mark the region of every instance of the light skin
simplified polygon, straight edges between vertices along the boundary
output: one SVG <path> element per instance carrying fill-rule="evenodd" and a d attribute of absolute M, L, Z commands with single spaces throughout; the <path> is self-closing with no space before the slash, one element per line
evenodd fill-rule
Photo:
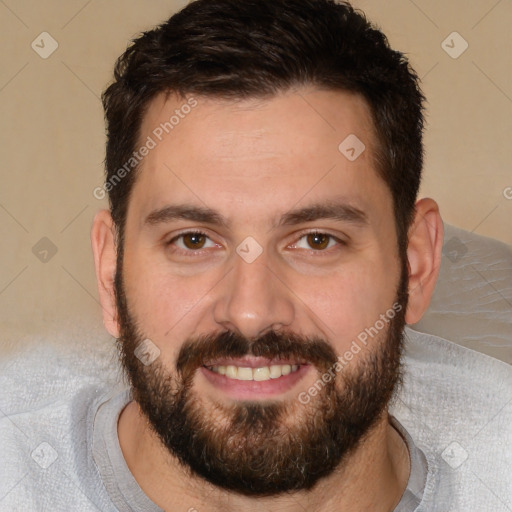
<path fill-rule="evenodd" d="M 274 328 L 302 334 L 323 336 L 341 356 L 361 331 L 375 323 L 393 304 L 400 271 L 391 192 L 377 174 L 371 156 L 375 138 L 366 101 L 354 94 L 311 89 L 294 90 L 268 99 L 231 102 L 197 96 L 198 105 L 146 156 L 129 202 L 125 235 L 124 279 L 131 310 L 149 338 L 159 347 L 161 361 L 171 370 L 184 339 L 228 329 L 252 338 Z M 118 426 L 120 445 L 130 470 L 147 496 L 165 510 L 252 511 L 278 511 L 393 510 L 405 489 L 411 468 L 407 448 L 384 414 L 366 440 L 340 469 L 320 481 L 313 490 L 257 499 L 228 492 L 190 475 L 168 454 L 150 428 L 135 402 L 129 403 L 121 413 Z M 437 203 L 427 198 L 417 201 L 415 219 L 408 234 L 409 298 L 405 322 L 415 324 L 428 307 L 439 271 L 443 231 Z M 119 336 L 113 281 L 116 268 L 114 229 L 108 210 L 101 210 L 94 219 L 91 236 L 105 327 L 113 337 Z M 344 203 L 364 213 L 365 223 L 348 219 L 320 218 L 295 224 L 278 224 L 284 215 L 292 210 L 329 203 Z M 184 204 L 214 210 L 226 220 L 225 224 L 176 219 L 148 226 L 144 221 L 152 211 L 168 206 Z M 180 98 L 161 96 L 152 102 L 142 124 L 141 142 L 186 102 Z M 229 404 L 236 400 L 229 392 L 221 392 L 197 371 L 192 385 L 205 404 L 205 414 L 214 413 L 213 399 Z M 319 378 L 313 367 L 292 388 L 273 398 L 297 401 L 296 418 L 300 419 L 301 406 L 296 398 Z M 366 144 L 366 150 L 352 163 L 338 151 L 339 143 L 353 133 Z M 264 251 L 252 264 L 245 261 L 235 250 L 250 235 Z M 167 243 L 186 230 L 206 232 L 206 247 L 195 251 L 186 247 L 184 238 Z M 327 250 L 308 245 L 307 234 L 316 231 L 331 235 Z"/>

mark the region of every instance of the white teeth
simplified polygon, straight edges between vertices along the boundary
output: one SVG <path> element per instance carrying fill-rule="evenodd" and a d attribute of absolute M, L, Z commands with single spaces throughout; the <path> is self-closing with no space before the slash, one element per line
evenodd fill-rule
<path fill-rule="evenodd" d="M 237 376 L 238 380 L 253 380 L 253 371 L 251 368 L 245 367 L 238 367 L 238 374 Z"/>
<path fill-rule="evenodd" d="M 281 366 L 279 365 L 274 365 L 270 366 L 270 378 L 274 378 L 272 379 L 278 378 L 282 375 L 281 368 Z"/>
<path fill-rule="evenodd" d="M 266 381 L 272 379 L 276 379 L 284 375 L 287 375 L 298 370 L 300 365 L 295 364 L 293 365 L 286 364 L 284 365 L 274 365 L 255 368 L 243 367 L 238 367 L 233 365 L 208 367 L 213 371 L 232 379 L 239 380 L 243 380 Z"/>
<path fill-rule="evenodd" d="M 256 368 L 252 370 L 253 378 L 253 380 L 258 381 L 262 381 L 269 380 L 270 378 L 270 369 L 267 367 L 262 367 L 260 368 Z"/>
<path fill-rule="evenodd" d="M 226 366 L 226 371 L 225 375 L 230 378 L 237 379 L 238 370 L 236 366 L 231 365 L 227 365 L 229 366 Z"/>

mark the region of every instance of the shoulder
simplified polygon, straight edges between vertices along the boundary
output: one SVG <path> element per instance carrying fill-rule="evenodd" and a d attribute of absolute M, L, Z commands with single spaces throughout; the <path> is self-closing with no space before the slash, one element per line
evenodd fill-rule
<path fill-rule="evenodd" d="M 406 397 L 415 394 L 424 393 L 427 400 L 431 399 L 439 406 L 439 399 L 445 400 L 449 403 L 459 404 L 482 412 L 504 404 L 508 399 L 512 398 L 512 366 L 500 360 L 436 336 L 422 333 L 406 328 L 405 332 L 404 355 L 403 361 L 404 365 L 406 386 L 404 390 Z M 440 396 L 433 392 L 439 390 Z"/>
<path fill-rule="evenodd" d="M 101 481 L 96 479 L 94 469 L 89 461 L 90 427 L 95 403 L 110 390 L 114 380 L 108 370 L 113 361 L 105 354 L 89 354 L 82 351 L 62 351 L 51 345 L 41 345 L 0 360 L 0 472 L 0 510 L 65 510 L 68 506 L 80 505 L 80 510 L 104 510 L 112 510 L 101 490 Z"/>
<path fill-rule="evenodd" d="M 118 362 L 115 347 L 112 342 L 103 340 L 93 340 L 89 343 L 74 346 L 53 344 L 47 340 L 42 339 L 40 344 L 35 341 L 16 351 L 0 356 L 0 406 L 6 414 L 19 414 L 23 412 L 33 412 L 41 408 L 47 408 L 67 400 L 79 389 L 88 385 L 101 384 L 118 381 L 122 376 Z"/>
<path fill-rule="evenodd" d="M 510 473 L 512 462 L 512 367 L 501 361 L 435 336 L 421 333 L 406 328 L 404 363 L 404 380 L 390 408 L 390 412 L 402 422 L 414 440 L 427 456 L 431 476 L 429 484 L 437 489 L 429 489 L 440 506 L 445 499 L 459 510 L 477 510 L 476 504 L 496 510 L 509 510 L 512 505 L 512 477 Z"/>

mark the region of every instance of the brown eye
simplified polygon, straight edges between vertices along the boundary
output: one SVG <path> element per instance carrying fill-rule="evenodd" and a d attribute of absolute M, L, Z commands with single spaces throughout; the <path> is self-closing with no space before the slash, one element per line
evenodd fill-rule
<path fill-rule="evenodd" d="M 330 240 L 332 237 L 326 234 L 320 233 L 311 233 L 307 235 L 307 242 L 310 247 L 317 250 L 322 250 L 328 247 Z"/>
<path fill-rule="evenodd" d="M 181 235 L 183 242 L 184 246 L 191 250 L 195 250 L 203 248 L 205 244 L 207 237 L 201 233 L 191 233 L 193 232 Z"/>
<path fill-rule="evenodd" d="M 216 249 L 221 249 L 222 247 L 214 242 L 206 233 L 199 231 L 186 231 L 176 236 L 166 243 L 173 254 L 184 256 L 203 256 L 206 254 L 212 255 L 211 250 Z"/>

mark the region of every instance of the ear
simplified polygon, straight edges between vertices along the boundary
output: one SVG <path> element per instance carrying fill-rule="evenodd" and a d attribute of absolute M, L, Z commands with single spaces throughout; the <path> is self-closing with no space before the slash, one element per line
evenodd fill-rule
<path fill-rule="evenodd" d="M 407 253 L 409 272 L 409 300 L 405 319 L 407 324 L 413 324 L 419 321 L 429 306 L 439 273 L 441 261 L 444 231 L 442 221 L 437 203 L 428 197 L 417 201 L 415 217 L 408 234 L 409 239 Z"/>
<path fill-rule="evenodd" d="M 108 332 L 115 338 L 119 338 L 119 328 L 114 290 L 114 279 L 116 270 L 117 254 L 115 243 L 115 227 L 111 216 L 109 210 L 101 210 L 95 216 L 91 231 L 91 243 L 92 247 L 100 301 L 103 312 L 103 322 Z"/>

